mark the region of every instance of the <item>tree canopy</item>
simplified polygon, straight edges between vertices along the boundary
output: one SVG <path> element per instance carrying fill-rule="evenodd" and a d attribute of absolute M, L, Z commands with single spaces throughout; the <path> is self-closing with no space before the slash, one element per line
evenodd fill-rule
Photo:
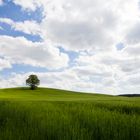
<path fill-rule="evenodd" d="M 29 79 L 26 79 L 26 85 L 30 86 L 32 90 L 36 89 L 40 83 L 40 81 L 36 75 L 31 75 L 27 78 Z"/>

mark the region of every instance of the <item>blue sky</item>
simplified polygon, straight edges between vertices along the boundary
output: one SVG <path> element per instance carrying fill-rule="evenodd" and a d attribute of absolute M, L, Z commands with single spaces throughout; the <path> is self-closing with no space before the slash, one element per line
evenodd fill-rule
<path fill-rule="evenodd" d="M 11 0 L 9 1 L 10 0 L 5 0 L 3 5 L 0 8 L 0 17 L 3 18 L 9 18 L 13 20 L 13 21 L 17 21 L 18 23 L 18 21 L 22 22 L 28 20 L 34 20 L 39 23 L 43 18 L 42 12 L 42 8 L 39 8 L 37 9 L 33 12 L 24 12 L 26 11 L 22 10 L 22 7 L 14 4 Z M 28 40 L 35 41 L 41 41 L 41 37 L 36 35 L 37 36 L 35 36 L 18 31 L 14 31 L 11 27 L 11 26 L 4 23 L 0 23 L 0 25 L 3 29 L 0 31 L 0 35 L 6 35 L 15 37 L 19 36 L 23 36 L 27 38 Z"/>
<path fill-rule="evenodd" d="M 0 0 L 0 78 L 2 82 L 1 88 L 8 87 L 25 86 L 25 80 L 28 76 L 30 74 L 34 73 L 38 75 L 41 80 L 41 86 L 88 92 L 96 92 L 112 94 L 131 93 L 138 93 L 140 89 L 139 81 L 140 77 L 140 59 L 139 54 L 140 50 L 139 17 L 140 17 L 139 0 L 109 1 L 105 0 L 93 1 L 95 0 L 81 1 L 80 0 L 74 1 L 54 0 L 50 1 L 46 0 L 40 0 L 36 1 L 32 0 Z"/>
<path fill-rule="evenodd" d="M 10 18 L 14 20 L 14 21 L 18 21 L 31 20 L 36 20 L 37 22 L 41 22 L 42 18 L 43 18 L 42 11 L 43 10 L 42 7 L 38 8 L 34 11 L 32 12 L 33 11 L 28 12 L 27 10 L 27 12 L 23 10 L 22 11 L 22 7 L 18 5 L 14 4 L 12 0 L 4 0 L 4 4 L 0 7 L 0 16 L 3 18 Z"/>
<path fill-rule="evenodd" d="M 43 19 L 42 12 L 42 8 L 39 8 L 32 12 L 31 11 L 29 12 L 24 11 L 21 6 L 15 5 L 12 1 L 6 0 L 5 0 L 3 5 L 0 8 L 0 17 L 3 18 L 9 18 L 13 20 L 18 22 L 18 21 L 22 22 L 26 20 L 34 20 L 39 23 Z M 0 23 L 0 25 L 2 28 L 0 31 L 0 35 L 5 35 L 14 37 L 18 37 L 23 36 L 29 40 L 33 41 L 34 42 L 41 41 L 41 37 L 38 35 L 34 35 L 23 33 L 25 32 L 17 31 L 13 30 L 10 25 L 9 25 L 5 23 Z M 5 70 L 1 71 L 1 74 L 5 77 L 9 76 L 11 72 L 18 73 L 23 73 L 32 71 L 39 72 L 37 71 L 42 72 L 42 71 L 44 72 L 48 70 L 45 68 L 33 67 L 29 65 L 15 64 L 14 65 L 13 63 L 12 68 L 8 69 L 3 69 Z"/>
<path fill-rule="evenodd" d="M 28 20 L 29 21 L 35 21 L 38 23 L 40 23 L 43 19 L 44 17 L 42 11 L 43 13 L 43 9 L 42 7 L 38 7 L 35 11 L 28 11 L 23 10 L 21 6 L 14 4 L 13 1 L 5 0 L 3 4 L 0 8 L 0 18 L 4 18 L 13 20 L 15 22 L 23 22 Z M 12 64 L 11 68 L 5 68 L 0 72 L 2 77 L 6 79 L 8 79 L 14 73 L 19 74 L 23 74 L 31 72 L 36 72 L 34 73 L 41 72 L 39 73 L 44 72 L 42 73 L 49 72 L 58 72 L 63 70 L 64 68 L 55 69 L 51 69 L 51 70 L 46 67 L 38 67 L 25 64 L 18 64 L 14 63 L 16 64 Z M 0 22 L 0 28 L 1 26 L 0 35 L 3 36 L 10 36 L 15 38 L 18 37 L 23 37 L 30 41 L 35 42 L 42 42 L 42 39 L 40 35 L 27 34 L 27 33 L 21 31 L 17 31 L 12 28 L 12 26 L 6 23 L 2 22 Z M 67 54 L 70 59 L 67 67 L 73 67 L 75 64 L 75 58 L 79 57 L 78 56 L 78 53 L 73 51 L 67 51 L 63 48 L 58 46 L 60 52 L 68 53 Z"/>

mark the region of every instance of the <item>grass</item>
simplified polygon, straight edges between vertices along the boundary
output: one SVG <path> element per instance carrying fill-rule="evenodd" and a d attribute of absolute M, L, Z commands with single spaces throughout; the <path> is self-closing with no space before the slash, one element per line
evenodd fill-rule
<path fill-rule="evenodd" d="M 0 140 L 140 140 L 140 98 L 133 98 L 112 96 L 95 94 L 90 94 L 78 93 L 60 90 L 50 89 L 41 88 L 34 91 L 29 90 L 25 88 L 16 88 L 14 89 L 1 89 L 0 92 Z"/>

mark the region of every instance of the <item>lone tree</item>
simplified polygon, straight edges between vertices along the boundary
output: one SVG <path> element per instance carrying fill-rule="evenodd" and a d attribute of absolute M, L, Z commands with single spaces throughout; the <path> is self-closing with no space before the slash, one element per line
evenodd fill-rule
<path fill-rule="evenodd" d="M 26 85 L 29 85 L 30 86 L 32 90 L 36 89 L 37 87 L 40 83 L 40 81 L 36 75 L 30 75 L 26 81 Z"/>

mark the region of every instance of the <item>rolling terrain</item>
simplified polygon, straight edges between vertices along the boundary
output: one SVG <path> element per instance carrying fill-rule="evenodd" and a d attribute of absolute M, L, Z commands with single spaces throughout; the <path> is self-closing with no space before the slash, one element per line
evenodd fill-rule
<path fill-rule="evenodd" d="M 140 97 L 135 97 L 131 98 L 129 97 L 113 96 L 97 94 L 89 94 L 52 89 L 43 88 L 39 88 L 36 90 L 30 90 L 26 88 L 13 88 L 9 89 L 0 89 L 0 140 L 125 140 L 140 140 Z"/>

